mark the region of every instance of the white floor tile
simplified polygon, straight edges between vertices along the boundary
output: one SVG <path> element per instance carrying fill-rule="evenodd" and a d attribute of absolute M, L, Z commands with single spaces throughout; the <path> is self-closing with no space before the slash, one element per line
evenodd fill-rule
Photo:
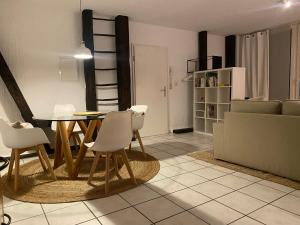
<path fill-rule="evenodd" d="M 160 181 L 159 181 L 147 184 L 145 185 L 148 187 L 162 195 L 170 194 L 170 193 L 181 190 L 186 188 L 187 187 L 183 185 L 178 183 L 171 179 L 168 178 Z"/>
<path fill-rule="evenodd" d="M 280 191 L 288 193 L 294 191 L 295 189 L 285 186 L 280 184 L 265 180 L 263 180 L 257 183 L 273 188 Z"/>
<path fill-rule="evenodd" d="M 203 168 L 205 169 L 201 169 L 193 172 L 194 174 L 199 175 L 205 178 L 209 179 L 213 179 L 226 175 L 226 173 L 210 168 Z"/>
<path fill-rule="evenodd" d="M 290 194 L 299 198 L 300 198 L 300 191 L 298 190 L 296 190 L 290 193 Z"/>
<path fill-rule="evenodd" d="M 170 166 L 168 167 L 164 167 L 160 169 L 159 173 L 167 177 L 171 177 L 179 175 L 185 173 L 186 173 L 188 172 L 178 167 L 174 166 Z"/>
<path fill-rule="evenodd" d="M 206 182 L 192 187 L 190 188 L 202 194 L 211 198 L 217 198 L 227 194 L 234 191 L 233 189 L 229 188 L 214 182 L 210 181 L 211 182 Z"/>
<path fill-rule="evenodd" d="M 96 219 L 94 219 L 80 224 L 81 225 L 101 225 L 99 221 Z"/>
<path fill-rule="evenodd" d="M 181 155 L 185 155 L 186 153 L 186 151 L 185 150 L 172 147 L 172 149 L 166 150 L 164 151 L 166 152 L 173 155 L 178 155 L 176 156 Z"/>
<path fill-rule="evenodd" d="M 206 167 L 201 165 L 190 161 L 190 162 L 181 163 L 177 165 L 176 166 L 190 172 L 193 171 L 198 170 Z"/>
<path fill-rule="evenodd" d="M 23 202 L 8 198 L 9 197 L 3 196 L 3 201 L 4 207 L 13 206 L 13 205 L 22 204 Z"/>
<path fill-rule="evenodd" d="M 184 212 L 177 215 L 171 217 L 160 222 L 156 223 L 156 225 L 207 225 L 207 223 L 206 223 L 195 216 L 188 212 Z"/>
<path fill-rule="evenodd" d="M 173 155 L 173 157 L 166 159 L 162 160 L 165 162 L 170 165 L 177 165 L 181 163 L 187 162 L 188 160 L 183 157 L 179 156 L 175 156 L 175 158 Z"/>
<path fill-rule="evenodd" d="M 157 159 L 166 159 L 174 157 L 173 155 L 167 153 L 160 151 L 162 152 L 154 152 L 150 154 Z"/>
<path fill-rule="evenodd" d="M 300 215 L 300 198 L 296 197 L 292 195 L 287 195 L 272 203 L 272 205 L 276 206 L 280 208 L 296 214 Z"/>
<path fill-rule="evenodd" d="M 12 218 L 12 222 L 16 222 L 22 220 L 32 217 L 37 216 L 43 214 L 43 212 L 42 208 L 40 204 L 28 203 L 21 203 L 23 204 L 19 204 L 11 206 L 5 208 L 5 213 L 9 214 Z M 31 210 L 28 210 L 29 209 Z"/>
<path fill-rule="evenodd" d="M 64 208 L 78 204 L 80 204 L 80 202 L 73 202 L 71 203 L 66 203 L 50 204 L 42 204 L 42 208 L 43 208 L 45 213 L 46 213 L 60 209 Z"/>
<path fill-rule="evenodd" d="M 137 205 L 136 207 L 139 211 L 153 222 L 156 222 L 164 219 L 171 216 L 179 213 L 183 211 L 183 209 L 173 203 L 165 198 L 161 197 L 161 198 L 156 199 Z"/>
<path fill-rule="evenodd" d="M 222 225 L 227 224 L 236 220 L 242 217 L 243 215 L 221 204 L 214 201 L 213 201 L 206 203 L 190 210 L 190 212 L 207 222 L 207 223 L 215 225 Z"/>
<path fill-rule="evenodd" d="M 239 190 L 241 192 L 249 195 L 260 200 L 267 202 L 271 202 L 281 197 L 287 193 L 283 192 L 282 192 L 266 186 L 258 184 L 253 184 L 251 185 L 246 187 Z"/>
<path fill-rule="evenodd" d="M 129 207 L 130 205 L 118 195 L 114 195 L 112 196 L 93 200 L 85 201 L 85 203 L 88 207 L 96 216 L 97 217 L 122 209 Z"/>
<path fill-rule="evenodd" d="M 232 175 L 228 175 L 212 180 L 215 182 L 223 185 L 236 190 L 249 185 L 254 182 L 251 182 L 242 178 L 237 177 Z"/>
<path fill-rule="evenodd" d="M 244 217 L 230 224 L 233 225 L 263 225 L 263 224 L 259 222 L 248 217 Z"/>
<path fill-rule="evenodd" d="M 296 215 L 280 209 L 276 207 L 269 205 L 268 205 L 257 211 L 255 212 L 250 214 L 249 217 L 253 218 L 265 224 L 276 225 L 293 225 L 300 224 L 300 217 Z"/>
<path fill-rule="evenodd" d="M 231 174 L 238 177 L 243 178 L 250 181 L 255 182 L 257 182 L 263 180 L 257 177 L 252 176 L 244 173 L 238 172 L 234 172 L 236 173 Z"/>
<path fill-rule="evenodd" d="M 48 223 L 46 219 L 44 214 L 41 215 L 33 217 L 23 220 L 17 222 L 13 222 L 14 220 L 12 217 L 12 225 L 48 225 Z"/>
<path fill-rule="evenodd" d="M 165 179 L 168 178 L 163 175 L 159 173 L 157 175 L 148 181 L 146 182 L 149 183 L 150 183 Z"/>
<path fill-rule="evenodd" d="M 231 208 L 244 214 L 248 214 L 267 204 L 267 203 L 264 202 L 251 197 L 242 193 L 236 192 L 234 192 L 224 196 L 217 199 L 215 200 Z"/>
<path fill-rule="evenodd" d="M 69 225 L 73 225 L 84 222 L 90 220 L 94 218 L 94 216 L 86 206 L 82 203 L 75 205 L 47 213 L 46 214 L 48 220 L 50 225 L 62 225 L 60 224 Z"/>
<path fill-rule="evenodd" d="M 139 212 L 135 209 L 131 207 L 132 208 L 123 209 L 123 210 L 112 213 L 105 216 L 99 217 L 99 219 L 102 225 L 150 225 L 151 223 L 150 221 Z"/>
<path fill-rule="evenodd" d="M 181 207 L 187 210 L 194 207 L 204 203 L 210 201 L 211 199 L 197 192 L 190 189 L 183 189 L 185 190 L 178 191 L 171 194 L 164 196 Z"/>
<path fill-rule="evenodd" d="M 186 173 L 173 177 L 171 177 L 171 179 L 179 183 L 188 187 L 196 185 L 208 181 L 207 179 L 197 175 L 190 173 Z"/>
<path fill-rule="evenodd" d="M 141 185 L 137 187 L 119 194 L 121 195 L 120 196 L 133 205 L 147 201 L 161 196 L 149 188 L 144 185 Z"/>
<path fill-rule="evenodd" d="M 228 174 L 234 173 L 236 171 L 227 168 L 216 165 L 215 165 L 210 168 L 212 168 L 220 171 Z"/>
<path fill-rule="evenodd" d="M 207 167 L 212 167 L 213 165 L 213 164 L 206 162 L 202 160 L 195 160 L 194 162 Z"/>

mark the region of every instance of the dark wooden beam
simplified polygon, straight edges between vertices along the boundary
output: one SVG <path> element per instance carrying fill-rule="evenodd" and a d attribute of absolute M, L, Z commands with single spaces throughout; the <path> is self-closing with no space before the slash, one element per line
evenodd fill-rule
<path fill-rule="evenodd" d="M 33 115 L 33 114 L 28 105 L 16 81 L 5 60 L 1 52 L 0 53 L 0 75 L 8 90 L 15 102 L 24 120 L 25 121 L 30 123 L 34 126 L 37 126 L 37 122 L 32 119 Z"/>
<path fill-rule="evenodd" d="M 130 71 L 130 67 L 129 58 L 130 54 L 129 41 L 129 32 L 128 17 L 119 15 L 115 19 L 115 23 L 116 45 L 117 68 L 118 89 L 119 110 L 125 110 L 131 107 L 131 90 Z"/>
<path fill-rule="evenodd" d="M 225 36 L 225 67 L 235 67 L 236 65 L 236 37 L 235 35 Z"/>
<path fill-rule="evenodd" d="M 198 46 L 199 64 L 199 70 L 207 70 L 207 57 L 208 59 L 207 50 L 207 31 L 202 31 L 198 33 Z"/>
<path fill-rule="evenodd" d="M 222 56 L 212 56 L 212 69 L 218 69 L 222 68 Z"/>
<path fill-rule="evenodd" d="M 95 62 L 93 57 L 92 59 L 90 59 L 84 60 L 84 71 L 86 87 L 86 109 L 89 110 L 93 111 L 97 111 L 96 94 L 95 70 Z M 93 11 L 91 10 L 83 10 L 82 15 L 82 32 L 83 40 L 85 43 L 86 47 L 90 49 L 93 55 L 94 55 L 94 50 L 93 29 Z"/>

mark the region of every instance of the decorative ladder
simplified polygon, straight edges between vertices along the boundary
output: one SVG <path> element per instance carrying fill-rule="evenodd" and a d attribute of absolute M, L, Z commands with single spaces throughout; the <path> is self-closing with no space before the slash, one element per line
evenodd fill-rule
<path fill-rule="evenodd" d="M 130 69 L 129 60 L 129 36 L 128 17 L 124 16 L 118 16 L 114 19 L 101 18 L 93 17 L 93 10 L 83 10 L 82 14 L 83 40 L 85 41 L 85 45 L 90 49 L 94 57 L 88 60 L 84 60 L 84 70 L 86 85 L 86 110 L 101 111 L 105 112 L 114 110 L 116 107 L 121 111 L 131 107 Z M 94 21 L 99 21 L 111 23 L 113 22 L 115 27 L 115 34 L 107 33 L 94 33 Z M 97 37 L 111 38 L 115 38 L 115 50 L 94 49 L 97 47 Z M 106 68 L 95 66 L 108 56 L 109 55 L 116 54 L 115 61 L 116 66 Z M 103 76 L 114 75 L 116 79 L 110 79 L 112 80 L 116 80 L 116 82 L 103 82 L 103 80 L 110 80 Z M 106 90 L 110 90 L 109 94 L 102 94 Z M 117 73 L 106 74 L 110 71 L 114 71 Z M 113 90 L 117 89 L 117 97 Z"/>

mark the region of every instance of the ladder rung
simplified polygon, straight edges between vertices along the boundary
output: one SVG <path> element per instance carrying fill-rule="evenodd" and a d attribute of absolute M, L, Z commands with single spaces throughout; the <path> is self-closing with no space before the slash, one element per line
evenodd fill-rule
<path fill-rule="evenodd" d="M 94 53 L 108 54 L 113 54 L 117 52 L 115 51 L 94 51 Z"/>
<path fill-rule="evenodd" d="M 119 84 L 115 83 L 110 83 L 106 84 L 96 84 L 96 86 L 101 87 L 113 86 L 117 86 Z"/>
<path fill-rule="evenodd" d="M 105 104 L 101 103 L 102 104 L 96 104 L 99 106 L 116 106 L 119 104 L 117 103 L 109 103 Z"/>
<path fill-rule="evenodd" d="M 116 37 L 116 35 L 112 34 L 105 34 L 97 33 L 92 34 L 95 36 L 101 36 L 112 37 Z"/>
<path fill-rule="evenodd" d="M 117 70 L 117 68 L 95 68 L 95 70 L 100 71 L 106 71 Z"/>
<path fill-rule="evenodd" d="M 97 101 L 116 101 L 119 99 L 117 98 L 109 98 L 105 99 L 97 99 Z"/>
<path fill-rule="evenodd" d="M 116 21 L 113 19 L 99 18 L 94 17 L 93 20 L 97 20 L 108 21 Z"/>

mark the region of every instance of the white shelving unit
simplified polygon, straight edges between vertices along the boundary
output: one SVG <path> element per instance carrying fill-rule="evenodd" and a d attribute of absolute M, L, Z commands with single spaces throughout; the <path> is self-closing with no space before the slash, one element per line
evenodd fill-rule
<path fill-rule="evenodd" d="M 194 132 L 203 134 L 212 135 L 213 131 L 213 123 L 219 122 L 223 121 L 224 117 L 224 113 L 230 111 L 230 105 L 232 99 L 245 99 L 245 68 L 234 67 L 232 68 L 217 69 L 213 70 L 199 71 L 194 72 L 194 97 L 193 101 L 194 107 L 194 123 L 193 121 L 194 128 Z"/>

